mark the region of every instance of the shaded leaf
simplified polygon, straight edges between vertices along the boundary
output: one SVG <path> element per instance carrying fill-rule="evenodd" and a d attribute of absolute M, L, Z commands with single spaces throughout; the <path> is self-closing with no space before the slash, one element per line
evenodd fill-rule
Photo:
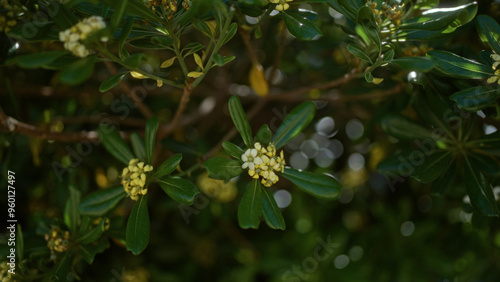
<path fill-rule="evenodd" d="M 152 177 L 154 179 L 160 179 L 165 176 L 173 172 L 179 165 L 182 159 L 182 154 L 179 153 L 172 156 L 162 163 L 155 171 Z"/>
<path fill-rule="evenodd" d="M 142 196 L 136 201 L 130 214 L 128 220 L 126 228 L 126 248 L 131 251 L 135 255 L 140 254 L 147 246 L 149 242 L 150 232 L 150 223 L 147 204 L 147 194 Z"/>
<path fill-rule="evenodd" d="M 246 144 L 248 148 L 253 148 L 252 136 L 251 131 L 250 125 L 247 118 L 240 101 L 237 96 L 232 96 L 229 100 L 228 106 L 230 115 L 235 126 L 243 139 L 244 143 Z"/>
<path fill-rule="evenodd" d="M 132 146 L 133 151 L 135 155 L 140 161 L 145 162 L 147 161 L 146 155 L 145 144 L 143 138 L 137 133 L 135 132 L 130 135 L 130 142 Z"/>
<path fill-rule="evenodd" d="M 430 155 L 425 157 L 422 164 L 416 167 L 415 171 L 411 176 L 421 183 L 429 183 L 435 180 L 441 176 L 446 171 L 453 161 L 455 159 L 449 151 L 437 151 Z"/>
<path fill-rule="evenodd" d="M 285 118 L 283 122 L 277 130 L 274 135 L 272 141 L 276 147 L 276 149 L 279 149 L 292 139 L 306 127 L 311 122 L 314 117 L 316 111 L 316 107 L 314 103 L 310 101 L 308 101 L 301 104 L 292 110 Z"/>
<path fill-rule="evenodd" d="M 98 130 L 99 136 L 106 150 L 123 163 L 127 165 L 131 159 L 134 159 L 134 156 L 125 142 L 120 135 L 120 134 L 113 125 L 111 129 L 104 125 L 100 125 Z"/>
<path fill-rule="evenodd" d="M 468 88 L 455 93 L 450 97 L 452 100 L 456 101 L 458 107 L 463 110 L 476 112 L 477 111 L 486 108 L 495 104 L 497 100 L 500 96 L 500 88 L 495 86 L 478 86 L 476 87 Z"/>
<path fill-rule="evenodd" d="M 434 62 L 431 60 L 427 58 L 423 57 L 401 57 L 403 58 L 394 59 L 390 62 L 397 65 L 405 70 L 413 71 L 424 72 L 431 70 L 434 66 Z"/>
<path fill-rule="evenodd" d="M 21 55 L 14 58 L 14 60 L 20 67 L 25 68 L 37 68 L 42 67 L 51 63 L 55 60 L 63 55 L 69 53 L 66 51 L 47 51 L 49 52 L 44 52 L 31 54 Z"/>
<path fill-rule="evenodd" d="M 365 50 L 358 46 L 353 44 L 348 44 L 347 46 L 347 50 L 353 55 L 358 58 L 367 62 L 373 63 L 372 62 L 372 60 L 371 60 L 369 55 L 367 54 Z"/>
<path fill-rule="evenodd" d="M 287 28 L 293 36 L 300 40 L 306 40 L 306 41 L 315 39 L 323 34 L 322 33 L 321 30 L 311 21 L 304 16 L 299 13 L 289 13 L 285 11 L 281 13 L 286 24 Z"/>
<path fill-rule="evenodd" d="M 218 157 L 216 158 L 212 158 L 207 160 L 204 165 L 208 172 L 210 177 L 216 179 L 223 180 L 227 183 L 230 179 L 239 175 L 243 172 L 241 160 L 233 160 L 225 158 Z"/>
<path fill-rule="evenodd" d="M 169 197 L 178 202 L 185 205 L 191 205 L 193 202 L 195 197 L 199 192 L 198 188 L 191 182 L 185 179 L 178 177 L 170 177 L 157 181 L 161 187 Z"/>
<path fill-rule="evenodd" d="M 101 93 L 106 92 L 115 87 L 123 78 L 127 73 L 128 72 L 123 72 L 109 77 L 104 80 L 101 84 L 99 88 L 99 90 Z"/>
<path fill-rule="evenodd" d="M 234 158 L 238 160 L 241 160 L 241 156 L 244 154 L 244 150 L 238 146 L 230 142 L 226 141 L 224 141 L 222 145 L 223 148 L 227 154 Z"/>
<path fill-rule="evenodd" d="M 284 219 L 278 206 L 277 205 L 275 200 L 271 192 L 265 187 L 261 186 L 262 192 L 262 213 L 267 225 L 271 228 L 285 230 L 286 227 Z"/>
<path fill-rule="evenodd" d="M 310 172 L 304 171 L 300 171 L 286 167 L 285 168 L 284 173 L 280 174 L 292 182 L 298 187 L 304 191 L 316 197 L 326 199 L 333 199 L 337 198 L 340 194 L 341 186 L 335 179 L 326 175 Z"/>
<path fill-rule="evenodd" d="M 419 139 L 430 138 L 434 139 L 435 136 L 433 135 L 431 130 L 427 129 L 402 116 L 391 114 L 384 117 L 381 121 L 381 126 L 384 131 L 390 135 L 400 139 L 407 140 L 412 140 Z"/>
<path fill-rule="evenodd" d="M 156 135 L 158 128 L 159 122 L 157 117 L 152 117 L 147 121 L 145 131 L 145 146 L 147 162 L 148 164 L 152 164 L 153 156 L 155 145 L 156 139 Z"/>
<path fill-rule="evenodd" d="M 480 212 L 485 215 L 492 216 L 497 216 L 499 215 L 497 203 L 494 196 L 491 185 L 486 179 L 483 174 L 474 167 L 473 167 L 471 163 L 467 157 L 465 157 L 464 170 L 465 168 L 465 183 L 467 192 L 470 198 L 471 203 L 474 208 Z"/>
<path fill-rule="evenodd" d="M 262 145 L 267 146 L 270 142 L 271 141 L 273 136 L 272 133 L 267 124 L 264 124 L 259 130 L 256 135 L 255 138 L 255 142 L 260 142 Z"/>
<path fill-rule="evenodd" d="M 96 217 L 104 215 L 110 211 L 127 195 L 122 186 L 117 186 L 117 187 L 105 189 L 94 192 L 83 198 L 79 206 L 79 210 L 82 215 L 96 216 Z"/>
<path fill-rule="evenodd" d="M 259 180 L 253 179 L 248 187 L 245 192 L 239 204 L 238 209 L 238 220 L 240 227 L 246 229 L 251 228 L 258 229 L 260 222 L 260 216 L 262 213 L 262 187 Z"/>
<path fill-rule="evenodd" d="M 61 70 L 59 77 L 59 80 L 63 83 L 70 85 L 77 85 L 82 83 L 86 80 L 92 75 L 94 69 L 95 59 L 94 55 L 89 57 L 78 60 L 68 65 L 64 66 Z"/>

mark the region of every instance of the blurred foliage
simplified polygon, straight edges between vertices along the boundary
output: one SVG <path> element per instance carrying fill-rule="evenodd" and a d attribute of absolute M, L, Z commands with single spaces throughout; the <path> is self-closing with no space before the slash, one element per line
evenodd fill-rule
<path fill-rule="evenodd" d="M 75 281 L 498 281 L 500 277 L 499 179 L 500 118 L 500 5 L 499 1 L 377 0 L 317 0 L 103 1 L 8 1 L 0 1 L 0 148 L 1 194 L 15 190 L 15 206 L 4 205 L 16 220 L 15 275 L 9 275 L 10 229 L 0 238 L 3 261 L 0 270 L 1 281 Z M 276 144 L 275 158 L 283 149 L 286 168 L 270 169 L 278 178 L 248 172 L 242 154 L 265 145 Z"/>

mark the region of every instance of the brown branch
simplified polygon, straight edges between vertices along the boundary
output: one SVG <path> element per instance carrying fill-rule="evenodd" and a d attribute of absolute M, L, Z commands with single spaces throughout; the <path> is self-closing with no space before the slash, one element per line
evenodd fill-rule
<path fill-rule="evenodd" d="M 104 118 L 116 124 L 129 126 L 134 127 L 145 127 L 146 121 L 142 119 L 130 117 L 121 119 L 123 118 L 116 116 L 104 115 L 106 116 L 95 115 L 97 116 L 87 116 L 65 117 L 55 117 L 54 120 L 63 122 L 65 124 L 81 124 L 90 123 L 95 124 L 101 123 Z"/>
<path fill-rule="evenodd" d="M 124 80 L 120 80 L 120 84 L 122 88 L 128 96 L 137 106 L 142 115 L 147 119 L 151 118 L 153 115 L 150 109 L 141 101 Z M 116 68 L 111 61 L 105 60 L 104 61 L 105 65 L 112 75 L 114 75 L 118 73 L 117 69 Z"/>
<path fill-rule="evenodd" d="M 248 53 L 250 59 L 253 65 L 259 65 L 259 63 L 256 55 L 254 51 L 254 49 L 251 45 L 250 40 L 250 36 L 247 31 L 243 29 L 239 29 L 239 32 L 242 38 Z"/>

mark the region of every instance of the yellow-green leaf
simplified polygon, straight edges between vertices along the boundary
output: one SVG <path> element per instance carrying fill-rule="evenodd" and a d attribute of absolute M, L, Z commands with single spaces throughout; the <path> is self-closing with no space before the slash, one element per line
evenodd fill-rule
<path fill-rule="evenodd" d="M 137 79 L 145 79 L 149 77 L 143 75 L 143 74 L 133 71 L 130 72 L 130 73 L 132 77 L 136 78 Z"/>
<path fill-rule="evenodd" d="M 202 74 L 203 76 L 203 72 L 199 72 L 194 71 L 190 72 L 187 75 L 188 77 L 197 78 L 201 76 Z"/>
<path fill-rule="evenodd" d="M 264 71 L 261 65 L 259 64 L 254 64 L 251 69 L 249 75 L 250 86 L 251 86 L 255 93 L 259 96 L 267 96 L 269 92 L 269 87 L 266 79 L 264 75 Z"/>
<path fill-rule="evenodd" d="M 201 57 L 198 54 L 194 53 L 193 52 L 193 56 L 196 63 L 202 70 L 204 69 L 203 64 Z"/>
<path fill-rule="evenodd" d="M 162 68 L 167 68 L 173 65 L 173 64 L 177 58 L 176 56 L 174 57 L 173 57 L 169 59 L 164 61 L 160 66 Z"/>

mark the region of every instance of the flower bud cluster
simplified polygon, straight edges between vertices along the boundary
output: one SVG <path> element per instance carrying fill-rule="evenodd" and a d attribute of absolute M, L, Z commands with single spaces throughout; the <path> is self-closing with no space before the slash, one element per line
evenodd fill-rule
<path fill-rule="evenodd" d="M 276 155 L 276 147 L 271 143 L 266 147 L 262 146 L 259 142 L 255 142 L 254 148 L 249 149 L 240 157 L 243 162 L 242 169 L 248 169 L 248 173 L 252 178 L 257 179 L 262 178 L 261 182 L 265 187 L 270 187 L 280 179 L 275 172 L 283 172 L 284 170 L 285 162 L 283 152 L 282 150 L 279 156 Z"/>
<path fill-rule="evenodd" d="M 0 14 L 0 33 L 3 32 L 7 33 L 8 32 L 17 24 L 17 22 L 16 18 L 23 13 L 23 9 L 21 5 L 17 3 L 19 1 L 13 1 L 4 0 L 0 1 L 0 11 L 2 11 Z"/>
<path fill-rule="evenodd" d="M 99 30 L 104 29 L 106 25 L 102 17 L 98 16 L 92 16 L 82 20 L 75 25 L 70 28 L 60 32 L 59 37 L 60 41 L 64 42 L 64 46 L 67 50 L 71 51 L 74 55 L 82 58 L 87 56 L 91 53 L 89 51 L 82 42 L 84 40 L 92 33 Z M 100 40 L 105 43 L 108 39 L 107 37 L 103 37 Z"/>
<path fill-rule="evenodd" d="M 500 64 L 500 55 L 496 54 L 492 54 L 491 57 L 494 61 L 494 62 L 492 65 L 492 69 L 495 70 L 494 75 L 489 78 L 488 78 L 487 82 L 489 83 L 493 83 L 497 82 L 500 86 L 500 69 L 497 69 Z"/>
<path fill-rule="evenodd" d="M 286 2 L 291 2 L 294 0 L 269 0 L 270 3 L 277 4 L 275 9 L 278 11 L 283 11 L 288 9 L 289 8 L 289 4 Z"/>
<path fill-rule="evenodd" d="M 375 19 L 379 25 L 382 24 L 383 20 L 383 16 L 388 19 L 389 19 L 397 26 L 401 25 L 401 19 L 403 16 L 403 9 L 402 9 L 404 5 L 397 5 L 391 6 L 384 2 L 381 6 L 380 9 L 381 10 L 377 9 L 377 2 L 373 1 L 367 1 L 366 6 L 372 9 Z"/>
<path fill-rule="evenodd" d="M 58 227 L 53 227 L 50 231 L 49 233 L 45 234 L 45 239 L 47 242 L 47 246 L 50 250 L 53 255 L 57 253 L 59 253 L 67 251 L 69 247 L 69 231 L 64 231 L 62 230 Z"/>
<path fill-rule="evenodd" d="M 145 195 L 148 191 L 146 186 L 147 180 L 147 173 L 153 170 L 153 167 L 150 165 L 145 165 L 144 162 L 139 162 L 139 159 L 133 159 L 129 161 L 129 165 L 123 169 L 121 178 L 123 178 L 121 182 L 123 186 L 129 197 L 133 200 L 137 201 L 140 195 Z"/>

